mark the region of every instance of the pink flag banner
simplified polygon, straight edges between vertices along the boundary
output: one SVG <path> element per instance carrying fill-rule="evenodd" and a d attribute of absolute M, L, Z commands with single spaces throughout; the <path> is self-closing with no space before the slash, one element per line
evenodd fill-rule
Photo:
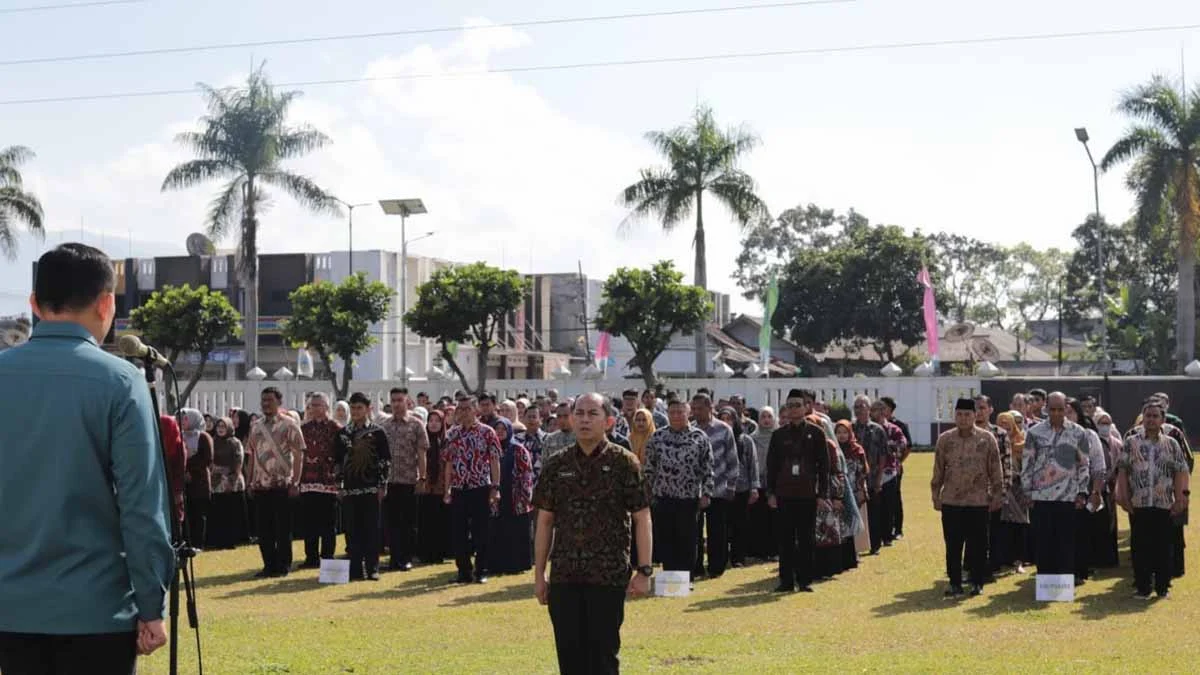
<path fill-rule="evenodd" d="M 939 347 L 939 334 L 933 284 L 927 268 L 923 265 L 916 280 L 924 287 L 923 309 L 929 355 L 933 363 L 938 363 Z"/>
<path fill-rule="evenodd" d="M 607 363 L 609 356 L 611 340 L 611 335 L 606 332 L 600 332 L 595 352 L 595 360 L 598 365 Z"/>

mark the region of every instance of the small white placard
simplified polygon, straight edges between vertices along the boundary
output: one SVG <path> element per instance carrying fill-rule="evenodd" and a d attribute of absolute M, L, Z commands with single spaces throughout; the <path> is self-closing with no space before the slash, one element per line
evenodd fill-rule
<path fill-rule="evenodd" d="M 659 571 L 654 578 L 654 591 L 656 596 L 665 597 L 687 597 L 690 593 L 690 573 L 686 571 Z"/>
<path fill-rule="evenodd" d="M 319 583 L 324 584 L 349 584 L 350 560 L 328 559 L 322 559 L 319 572 Z"/>
<path fill-rule="evenodd" d="M 1037 574 L 1036 579 L 1036 600 L 1040 602 L 1073 602 L 1075 598 L 1074 574 Z"/>

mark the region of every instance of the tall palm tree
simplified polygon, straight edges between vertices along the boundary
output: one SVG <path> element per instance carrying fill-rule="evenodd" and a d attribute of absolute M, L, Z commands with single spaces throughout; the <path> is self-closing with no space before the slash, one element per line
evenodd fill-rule
<path fill-rule="evenodd" d="M 1176 254 L 1178 269 L 1178 295 L 1176 311 L 1176 350 L 1177 368 L 1181 370 L 1194 358 L 1196 325 L 1195 284 L 1196 245 L 1200 232 L 1200 87 L 1189 94 L 1177 92 L 1165 78 L 1157 76 L 1150 81 L 1124 93 L 1117 109 L 1136 121 L 1108 151 L 1100 164 L 1105 170 L 1129 160 L 1134 161 L 1127 177 L 1127 185 L 1136 193 L 1137 219 L 1139 227 L 1149 227 L 1168 213 L 1175 218 L 1179 244 Z"/>
<path fill-rule="evenodd" d="M 212 179 L 228 180 L 221 191 L 211 202 L 206 221 L 207 232 L 215 239 L 220 239 L 236 227 L 239 236 L 238 271 L 245 294 L 244 316 L 247 350 L 246 369 L 257 367 L 258 345 L 258 236 L 259 214 L 268 206 L 264 185 L 280 189 L 314 212 L 338 215 L 340 210 L 334 198 L 309 178 L 285 171 L 281 161 L 298 157 L 331 143 L 327 136 L 307 125 L 287 126 L 289 105 L 301 94 L 297 91 L 275 92 L 261 66 L 250 74 L 244 87 L 216 89 L 202 83 L 198 85 L 206 98 L 208 114 L 200 118 L 201 131 L 180 133 L 176 140 L 191 149 L 197 157 L 173 168 L 163 181 L 162 190 L 189 188 Z"/>
<path fill-rule="evenodd" d="M 29 231 L 39 237 L 44 235 L 43 220 L 44 216 L 41 204 L 34 195 L 24 190 L 22 176 L 18 169 L 20 165 L 34 157 L 34 153 L 27 148 L 20 146 L 0 148 L 0 251 L 11 260 L 15 258 L 17 251 L 17 239 L 13 227 L 14 223 L 23 223 Z"/>
<path fill-rule="evenodd" d="M 703 216 L 703 194 L 708 192 L 724 205 L 743 229 L 756 219 L 769 216 L 767 206 L 756 194 L 755 180 L 738 168 L 738 161 L 760 143 L 758 137 L 744 128 L 719 129 L 710 107 L 702 105 L 696 107 L 691 123 L 666 131 L 651 131 L 645 137 L 666 160 L 667 166 L 642 169 L 640 180 L 622 191 L 621 202 L 631 210 L 622 227 L 642 218 L 654 217 L 668 233 L 695 211 L 695 228 L 693 243 L 695 254 L 694 285 L 707 290 L 707 267 L 706 244 Z M 697 376 L 703 376 L 707 365 L 705 332 L 702 326 L 695 334 Z"/>

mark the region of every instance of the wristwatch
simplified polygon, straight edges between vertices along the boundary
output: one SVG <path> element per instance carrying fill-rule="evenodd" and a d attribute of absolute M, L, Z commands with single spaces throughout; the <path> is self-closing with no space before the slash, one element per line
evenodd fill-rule
<path fill-rule="evenodd" d="M 653 567 L 649 565 L 644 565 L 636 568 L 636 572 L 640 575 L 646 577 L 653 577 Z"/>
<path fill-rule="evenodd" d="M 1182 491 L 1182 495 L 1185 497 L 1190 497 L 1191 491 L 1190 493 L 1190 489 L 1186 489 Z"/>

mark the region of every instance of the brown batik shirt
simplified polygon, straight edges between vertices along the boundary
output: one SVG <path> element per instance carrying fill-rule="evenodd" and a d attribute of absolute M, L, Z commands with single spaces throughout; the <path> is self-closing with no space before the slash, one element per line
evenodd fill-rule
<path fill-rule="evenodd" d="M 931 483 L 932 497 L 935 504 L 950 506 L 977 507 L 988 506 L 990 501 L 998 500 L 1004 491 L 1004 477 L 996 439 L 990 432 L 973 426 L 970 434 L 964 438 L 956 428 L 942 433 L 936 441 L 933 475 Z"/>
<path fill-rule="evenodd" d="M 647 508 L 649 503 L 640 466 L 632 453 L 609 441 L 597 448 L 591 456 L 586 456 L 577 443 L 545 460 L 533 497 L 533 506 L 554 513 L 554 537 L 550 560 L 550 583 L 577 583 L 624 587 L 630 579 L 631 514 Z"/>

